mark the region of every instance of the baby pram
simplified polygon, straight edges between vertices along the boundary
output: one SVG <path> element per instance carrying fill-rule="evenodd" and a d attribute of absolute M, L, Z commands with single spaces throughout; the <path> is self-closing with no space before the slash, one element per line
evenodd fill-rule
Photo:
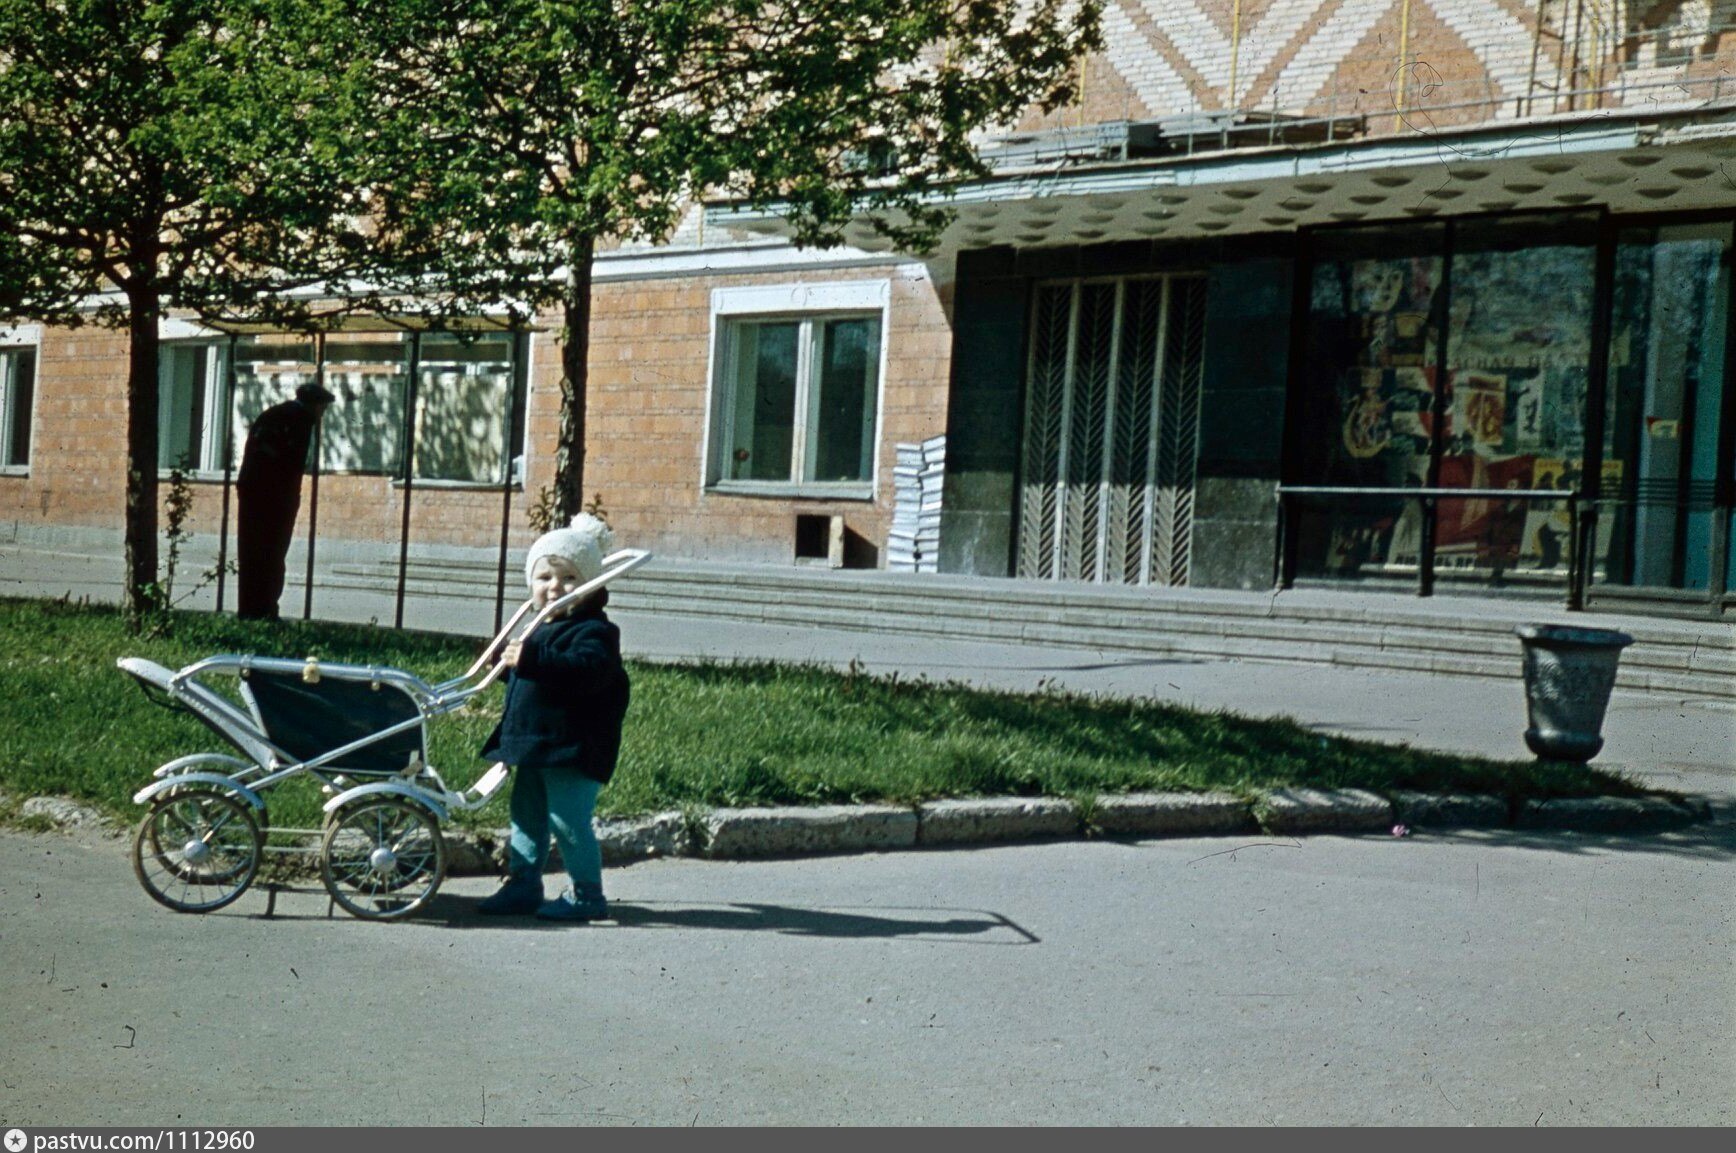
<path fill-rule="evenodd" d="M 318 838 L 319 874 L 333 901 L 355 916 L 373 919 L 403 918 L 426 905 L 445 877 L 446 853 L 440 827 L 451 812 L 481 809 L 507 779 L 508 767 L 497 763 L 466 791 L 450 790 L 427 758 L 426 720 L 452 712 L 489 687 L 504 671 L 497 658 L 510 639 L 526 636 L 554 614 L 651 559 L 646 551 L 623 550 L 606 557 L 601 574 L 545 607 L 517 632 L 533 604 L 527 600 L 464 675 L 436 685 L 394 668 L 236 655 L 214 656 L 175 671 L 141 658 L 122 658 L 117 664 L 155 698 L 187 710 L 240 753 L 194 753 L 161 765 L 133 801 L 150 806 L 131 844 L 134 873 L 150 897 L 176 911 L 205 913 L 231 904 L 252 885 L 267 847 L 267 794 L 277 785 L 306 773 L 318 779 L 325 794 L 323 829 L 303 831 Z M 234 675 L 240 705 L 204 681 Z M 306 848 L 272 846 L 274 850 L 306 853 Z"/>

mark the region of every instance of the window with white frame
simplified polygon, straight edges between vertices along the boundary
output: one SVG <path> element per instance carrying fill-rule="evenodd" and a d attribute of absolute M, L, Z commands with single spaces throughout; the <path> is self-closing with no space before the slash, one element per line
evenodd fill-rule
<path fill-rule="evenodd" d="M 11 344 L 0 342 L 0 469 L 23 470 L 29 466 L 36 375 L 37 347 L 27 344 Z M 6 335 L 5 330 L 0 330 L 0 338 Z"/>
<path fill-rule="evenodd" d="M 222 415 L 225 411 L 223 345 L 210 342 L 163 344 L 159 372 L 159 468 L 213 474 L 223 469 L 223 430 Z"/>
<path fill-rule="evenodd" d="M 713 405 L 707 482 L 718 490 L 795 492 L 837 496 L 870 496 L 875 474 L 879 393 L 882 372 L 888 282 L 715 290 L 713 297 L 714 343 Z"/>
<path fill-rule="evenodd" d="M 491 485 L 512 482 L 508 463 L 522 453 L 525 422 L 524 374 L 516 370 L 515 340 L 509 332 L 468 335 L 428 332 L 415 339 L 404 333 L 332 334 L 321 345 L 304 337 L 276 336 L 245 340 L 237 344 L 235 426 L 237 463 L 250 423 L 266 408 L 291 398 L 299 385 L 320 381 L 337 398 L 324 415 L 319 435 L 322 472 L 402 476 L 406 409 L 412 365 L 416 364 L 415 480 Z"/>
<path fill-rule="evenodd" d="M 515 372 L 513 339 L 505 333 L 466 337 L 447 333 L 427 333 L 421 338 L 416 418 L 415 453 L 417 479 L 496 484 L 510 481 L 509 462 L 522 453 L 526 403 Z M 509 412 L 517 414 L 510 429 L 506 425 Z"/>

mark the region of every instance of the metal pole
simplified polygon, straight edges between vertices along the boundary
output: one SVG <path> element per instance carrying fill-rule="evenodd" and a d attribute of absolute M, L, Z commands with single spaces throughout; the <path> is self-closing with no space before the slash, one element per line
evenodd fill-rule
<path fill-rule="evenodd" d="M 510 531 L 513 476 L 513 450 L 517 423 L 519 419 L 517 410 L 519 386 L 524 379 L 528 334 L 515 330 L 512 340 L 512 369 L 510 374 L 506 410 L 506 420 L 503 436 L 504 443 L 501 526 L 497 576 L 496 607 L 494 629 L 498 635 L 504 618 L 504 599 Z"/>
<path fill-rule="evenodd" d="M 312 479 L 310 497 L 309 530 L 304 589 L 304 620 L 311 619 L 314 579 L 315 550 L 317 538 L 317 525 L 319 482 L 323 452 L 323 416 L 315 425 Z M 315 335 L 315 383 L 323 387 L 325 379 L 325 356 L 326 334 L 322 332 Z"/>
<path fill-rule="evenodd" d="M 1720 409 L 1722 415 L 1718 439 L 1713 498 L 1713 526 L 1708 587 L 1708 611 L 1715 616 L 1720 613 L 1724 599 L 1730 592 L 1730 557 L 1732 549 L 1732 520 L 1736 518 L 1736 286 L 1727 285 L 1724 346 L 1723 387 Z M 1727 268 L 1724 274 L 1727 280 L 1730 274 Z"/>
<path fill-rule="evenodd" d="M 1609 347 L 1612 337 L 1617 235 L 1613 220 L 1606 210 L 1599 215 L 1594 263 L 1594 293 L 1591 322 L 1585 422 L 1586 443 L 1583 458 L 1583 473 L 1578 487 L 1586 498 L 1578 510 L 1578 544 L 1580 551 L 1569 571 L 1576 586 L 1572 593 L 1572 607 L 1585 607 L 1595 565 L 1596 535 L 1608 407 Z"/>
<path fill-rule="evenodd" d="M 1580 529 L 1579 522 L 1580 494 L 1577 488 L 1568 493 L 1567 501 L 1569 520 L 1567 565 L 1568 572 L 1565 608 L 1570 611 L 1583 609 L 1583 598 L 1579 579 L 1580 561 Z"/>
<path fill-rule="evenodd" d="M 1403 128 L 1406 100 L 1408 57 L 1408 48 L 1410 29 L 1411 0 L 1403 0 L 1400 21 L 1399 61 L 1395 76 L 1395 114 L 1392 132 L 1397 133 Z"/>
<path fill-rule="evenodd" d="M 1235 112 L 1239 106 L 1236 91 L 1238 80 L 1238 73 L 1241 30 L 1241 16 L 1242 0 L 1234 0 L 1232 11 L 1232 31 L 1228 89 L 1226 102 L 1229 113 L 1229 123 L 1233 126 Z"/>
<path fill-rule="evenodd" d="M 226 582 L 227 554 L 227 536 L 229 524 L 233 463 L 233 429 L 235 410 L 235 356 L 238 339 L 236 334 L 230 333 L 228 345 L 228 355 L 224 373 L 225 385 L 224 423 L 222 456 L 223 470 L 217 565 L 216 601 L 215 612 L 223 612 Z"/>
<path fill-rule="evenodd" d="M 1441 302 L 1436 353 L 1436 375 L 1431 403 L 1430 453 L 1426 489 L 1439 488 L 1444 442 L 1446 392 L 1450 382 L 1448 365 L 1451 316 L 1452 271 L 1456 234 L 1454 222 L 1449 220 L 1445 222 L 1441 284 L 1436 296 Z M 1422 497 L 1422 518 L 1418 578 L 1418 596 L 1425 597 L 1433 595 L 1435 579 L 1434 567 L 1438 516 L 1438 501 L 1432 496 Z"/>
<path fill-rule="evenodd" d="M 1281 483 L 1274 486 L 1274 497 L 1277 515 L 1276 544 L 1273 560 L 1273 591 L 1279 591 L 1288 587 L 1285 561 L 1287 545 L 1286 520 L 1286 496 Z"/>
<path fill-rule="evenodd" d="M 1312 233 L 1304 229 L 1297 233 L 1291 268 L 1290 330 L 1287 343 L 1284 431 L 1280 449 L 1280 485 L 1297 480 L 1302 458 L 1300 439 L 1304 434 L 1303 413 L 1306 407 L 1305 396 L 1309 381 L 1305 368 L 1312 339 L 1311 287 L 1314 264 Z M 1281 491 L 1278 500 L 1278 527 L 1275 564 L 1277 589 L 1293 588 L 1297 568 L 1300 511 L 1294 498 L 1285 499 Z"/>
<path fill-rule="evenodd" d="M 403 624 L 414 467 L 415 443 L 415 417 L 419 391 L 420 355 L 420 330 L 411 333 L 411 352 L 406 394 L 404 429 L 402 512 L 394 627 L 402 629 Z"/>

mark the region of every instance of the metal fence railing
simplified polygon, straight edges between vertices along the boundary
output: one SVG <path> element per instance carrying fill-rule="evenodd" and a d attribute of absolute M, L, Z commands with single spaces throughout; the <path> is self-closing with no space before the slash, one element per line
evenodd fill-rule
<path fill-rule="evenodd" d="M 1300 501 L 1327 498 L 1382 498 L 1417 502 L 1421 512 L 1421 537 L 1416 576 L 1417 596 L 1432 596 L 1436 585 L 1436 511 L 1442 500 L 1486 500 L 1508 502 L 1565 502 L 1568 508 L 1569 538 L 1566 552 L 1565 607 L 1576 610 L 1584 607 L 1586 560 L 1582 543 L 1590 538 L 1591 525 L 1586 521 L 1593 508 L 1579 490 L 1410 487 L 1315 486 L 1279 484 L 1275 490 L 1279 508 L 1277 585 L 1285 589 L 1293 586 L 1296 576 L 1297 515 Z"/>
<path fill-rule="evenodd" d="M 1553 502 L 1567 506 L 1567 540 L 1560 567 L 1478 573 L 1487 579 L 1522 578 L 1523 583 L 1560 582 L 1568 610 L 1583 609 L 1593 595 L 1656 596 L 1705 604 L 1714 614 L 1728 607 L 1736 593 L 1732 572 L 1733 510 L 1727 500 L 1718 500 L 1712 482 L 1681 486 L 1686 495 L 1669 495 L 1650 490 L 1593 499 L 1580 490 L 1277 485 L 1275 491 L 1279 508 L 1275 584 L 1281 588 L 1292 588 L 1299 574 L 1299 516 L 1305 503 L 1336 501 L 1340 512 L 1357 499 L 1415 502 L 1420 511 L 1422 532 L 1415 573 L 1417 596 L 1432 596 L 1437 582 L 1437 511 L 1443 501 L 1482 500 L 1524 505 Z M 1675 509 L 1673 529 L 1660 540 L 1634 534 L 1633 513 L 1646 507 Z M 1668 576 L 1641 577 L 1620 559 L 1625 555 L 1632 561 L 1639 549 L 1651 549 L 1647 556 L 1671 560 Z M 1697 535 L 1688 532 L 1687 517 L 1703 517 Z"/>
<path fill-rule="evenodd" d="M 393 470 L 375 474 L 395 486 L 401 506 L 396 543 L 396 575 L 393 603 L 393 626 L 403 628 L 412 540 L 412 508 L 419 486 L 430 479 L 418 473 L 416 445 L 419 416 L 424 400 L 420 391 L 424 330 L 416 329 L 407 332 L 407 368 L 399 427 L 393 431 L 405 446 Z M 522 329 L 502 329 L 510 340 L 511 378 L 504 390 L 500 476 L 469 485 L 474 491 L 500 490 L 500 504 L 494 604 L 495 629 L 504 617 L 514 492 L 523 483 L 513 464 L 522 450 L 523 410 L 527 387 L 527 332 Z M 231 495 L 241 457 L 241 444 L 236 442 L 237 336 L 230 335 L 224 369 L 226 408 L 221 456 L 221 474 L 215 596 L 217 612 L 224 610 L 236 505 Z M 320 493 L 324 451 L 323 422 L 315 428 L 305 507 L 306 545 L 301 612 L 302 620 L 313 619 L 316 582 L 316 554 L 321 540 Z M 326 368 L 325 334 L 315 335 L 315 382 L 324 383 Z"/>
<path fill-rule="evenodd" d="M 983 158 L 995 169 L 1115 162 L 1222 151 L 1237 147 L 1320 144 L 1374 136 L 1428 135 L 1445 129 L 1573 114 L 1589 115 L 1620 110 L 1671 111 L 1713 104 L 1736 97 L 1736 77 L 1730 67 L 1715 67 L 1722 58 L 1664 62 L 1652 67 L 1608 61 L 1596 69 L 1582 68 L 1559 87 L 1528 76 L 1484 72 L 1447 79 L 1414 54 L 1401 64 L 1386 56 L 1380 59 L 1390 70 L 1390 81 L 1383 87 L 1333 88 L 1307 95 L 1300 105 L 1277 89 L 1256 98 L 1220 93 L 1220 107 L 1192 105 L 1147 122 L 1126 120 L 1068 125 L 1061 110 L 1046 127 L 1007 135 L 987 143 Z"/>

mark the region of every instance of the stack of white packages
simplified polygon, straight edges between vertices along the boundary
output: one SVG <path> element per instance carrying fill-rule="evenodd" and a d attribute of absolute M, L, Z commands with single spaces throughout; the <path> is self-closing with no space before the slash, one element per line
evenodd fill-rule
<path fill-rule="evenodd" d="M 894 513 L 888 536 L 887 568 L 891 571 L 938 572 L 938 552 L 945 454 L 945 436 L 936 436 L 918 444 L 902 443 L 896 446 Z"/>

